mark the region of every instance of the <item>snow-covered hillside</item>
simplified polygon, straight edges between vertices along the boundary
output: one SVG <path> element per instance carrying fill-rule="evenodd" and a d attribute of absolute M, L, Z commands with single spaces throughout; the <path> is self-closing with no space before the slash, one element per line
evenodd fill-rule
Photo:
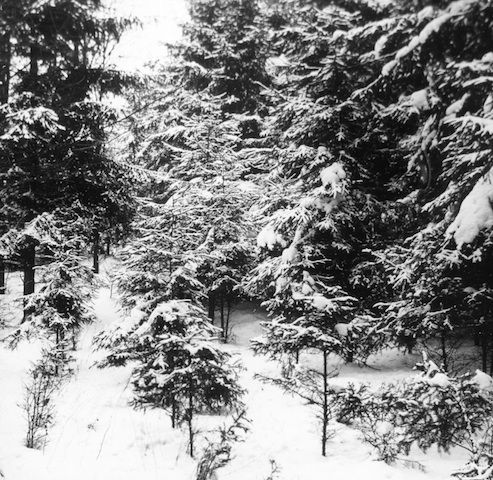
<path fill-rule="evenodd" d="M 179 430 L 172 430 L 168 415 L 158 410 L 136 411 L 128 404 L 133 395 L 129 383 L 131 367 L 98 369 L 93 365 L 102 353 L 93 350 L 92 341 L 95 334 L 120 318 L 118 304 L 109 288 L 101 288 L 94 304 L 98 321 L 82 330 L 76 357 L 75 373 L 56 399 L 56 423 L 48 433 L 48 443 L 41 452 L 24 447 L 25 421 L 21 407 L 26 373 L 39 351 L 39 343 L 21 343 L 14 352 L 2 345 L 0 349 L 0 468 L 6 480 L 112 480 L 194 479 L 196 464 L 187 453 L 187 436 Z M 234 311 L 232 341 L 223 347 L 238 356 L 245 368 L 241 380 L 247 390 L 246 399 L 250 429 L 243 441 L 235 446 L 233 461 L 216 473 L 219 480 L 263 480 L 276 478 L 280 480 L 314 480 L 363 478 L 367 480 L 392 479 L 396 480 L 419 479 L 436 480 L 449 478 L 451 472 L 465 463 L 466 455 L 454 451 L 452 455 L 415 452 L 408 458 L 419 463 L 400 461 L 391 466 L 376 460 L 369 445 L 363 443 L 360 432 L 342 424 L 332 425 L 333 438 L 329 441 L 327 458 L 321 457 L 316 417 L 311 408 L 272 385 L 265 384 L 254 378 L 257 373 L 268 375 L 277 373 L 277 365 L 253 354 L 248 348 L 250 338 L 260 335 L 259 321 L 265 319 L 265 314 L 246 305 Z M 378 384 L 413 374 L 412 367 L 419 356 L 390 351 L 370 361 L 370 367 L 361 368 L 353 365 L 338 365 L 340 372 L 335 382 L 368 381 Z M 205 418 L 201 427 L 228 422 L 227 418 Z M 316 365 L 319 358 L 306 356 L 303 361 Z M 19 281 L 10 278 L 10 286 Z"/>

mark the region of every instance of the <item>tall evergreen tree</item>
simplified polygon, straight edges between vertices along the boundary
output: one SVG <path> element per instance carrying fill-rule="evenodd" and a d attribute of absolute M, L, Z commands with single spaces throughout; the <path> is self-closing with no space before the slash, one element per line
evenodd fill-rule
<path fill-rule="evenodd" d="M 2 234 L 13 228 L 19 230 L 42 213 L 63 209 L 73 211 L 82 218 L 90 220 L 87 234 L 97 238 L 101 230 L 125 230 L 132 212 L 128 176 L 109 156 L 105 147 L 106 127 L 115 120 L 112 111 L 101 100 L 101 96 L 109 92 L 118 92 L 128 79 L 105 66 L 105 53 L 110 44 L 118 40 L 128 21 L 100 15 L 102 4 L 97 0 L 78 2 L 60 0 L 55 2 L 10 2 L 3 7 L 7 13 L 0 26 L 3 38 L 9 38 L 7 53 L 3 54 L 2 77 L 5 104 L 2 108 L 0 122 L 3 134 L 0 140 L 2 191 L 0 208 Z M 24 252 L 19 252 L 27 269 L 32 267 L 34 244 L 29 244 Z M 13 75 L 14 66 L 28 61 L 29 69 L 16 69 Z"/>

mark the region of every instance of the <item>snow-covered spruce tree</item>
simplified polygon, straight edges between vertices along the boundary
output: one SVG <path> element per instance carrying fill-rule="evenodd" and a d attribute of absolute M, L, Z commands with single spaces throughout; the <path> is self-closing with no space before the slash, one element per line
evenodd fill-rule
<path fill-rule="evenodd" d="M 40 289 L 25 297 L 25 312 L 29 313 L 12 337 L 14 344 L 25 336 L 39 336 L 46 337 L 53 341 L 56 349 L 62 351 L 66 349 L 70 334 L 74 348 L 77 334 L 84 324 L 93 321 L 93 314 L 90 304 L 94 292 L 95 284 L 93 272 L 85 263 L 84 249 L 87 239 L 83 237 L 84 229 L 81 219 L 71 213 L 56 212 L 51 214 L 44 214 L 32 221 L 17 239 L 17 243 L 23 243 L 25 236 L 36 241 L 40 260 L 45 265 L 41 268 Z M 19 249 L 15 245 L 14 250 Z"/>
<path fill-rule="evenodd" d="M 338 207 L 345 201 L 347 184 L 346 173 L 340 163 L 336 162 L 319 170 L 319 185 L 302 196 L 303 185 L 287 181 L 279 199 L 282 208 L 275 202 L 266 206 L 263 212 L 274 211 L 270 216 L 265 215 L 269 223 L 259 233 L 257 241 L 265 259 L 254 271 L 244 287 L 250 295 L 266 299 L 264 303 L 273 318 L 272 322 L 265 323 L 266 337 L 254 343 L 254 350 L 278 357 L 284 354 L 292 355 L 306 348 L 318 348 L 326 354 L 336 353 L 348 361 L 364 361 L 373 350 L 379 348 L 383 338 L 378 331 L 371 328 L 374 318 L 357 310 L 357 299 L 348 294 L 340 284 L 349 286 L 344 276 L 344 255 L 350 248 L 337 224 L 351 219 Z M 315 159 L 308 157 L 307 161 L 323 163 L 318 157 L 325 153 L 321 148 Z M 313 150 L 307 149 L 307 155 L 312 154 Z M 323 347 L 316 346 L 319 339 Z"/>
<path fill-rule="evenodd" d="M 389 272 L 394 288 L 395 299 L 387 304 L 384 319 L 397 335 L 412 340 L 425 335 L 436 335 L 447 343 L 456 328 L 482 332 L 483 352 L 488 349 L 489 324 L 488 317 L 491 276 L 484 267 L 491 255 L 488 241 L 492 214 L 489 205 L 489 172 L 491 168 L 487 129 L 490 107 L 489 93 L 485 77 L 491 69 L 490 48 L 491 2 L 469 2 L 455 2 L 443 9 L 428 7 L 416 13 L 407 14 L 407 20 L 377 42 L 373 56 L 390 60 L 383 65 L 381 73 L 371 84 L 355 93 L 353 98 L 363 102 L 379 102 L 381 107 L 374 117 L 380 132 L 393 140 L 407 166 L 407 172 L 400 182 L 399 195 L 408 194 L 399 201 L 421 212 L 421 218 L 408 231 L 408 237 L 375 253 L 379 263 Z M 482 305 L 481 310 L 470 316 L 470 304 Z M 488 361 L 483 353 L 483 369 Z M 442 353 L 442 361 L 447 361 Z"/>
<path fill-rule="evenodd" d="M 350 285 L 344 288 L 377 316 L 372 303 L 390 303 L 389 315 L 385 314 L 381 330 L 394 331 L 394 337 L 410 344 L 424 330 L 448 339 L 447 325 L 468 325 L 467 305 L 476 291 L 487 293 L 491 280 L 482 265 L 489 255 L 487 186 L 489 149 L 485 143 L 489 106 L 486 76 L 489 66 L 491 7 L 489 2 L 475 1 L 429 6 L 419 10 L 412 4 L 390 7 L 368 15 L 369 9 L 346 10 L 340 6 L 329 6 L 321 12 L 305 10 L 315 24 L 326 31 L 326 35 L 306 35 L 317 47 L 309 50 L 303 34 L 305 27 L 296 30 L 304 18 L 283 17 L 283 27 L 273 31 L 281 52 L 289 52 L 275 66 L 277 73 L 269 93 L 277 108 L 269 134 L 279 141 L 284 177 L 300 179 L 306 191 L 318 174 L 318 164 L 304 161 L 303 148 L 327 148 L 328 162 L 341 161 L 351 180 L 350 194 L 340 208 L 350 215 L 348 224 L 357 225 L 352 239 L 346 230 L 345 241 L 351 249 L 351 267 L 347 269 Z M 459 304 L 450 313 L 443 304 L 460 285 L 464 290 Z M 403 314 L 395 321 L 397 312 L 425 312 L 407 324 Z M 471 213 L 473 205 L 478 205 L 470 226 L 459 212 L 463 198 L 462 211 Z M 409 283 L 392 283 L 400 274 L 408 275 Z M 432 306 L 427 315 L 424 303 Z M 486 322 L 481 322 L 482 331 L 486 331 Z M 384 265 L 382 258 L 393 258 Z M 414 299 L 414 292 L 424 297 Z M 473 241 L 481 242 L 478 250 Z"/>
<path fill-rule="evenodd" d="M 182 258 L 189 258 L 195 266 L 196 277 L 202 284 L 202 293 L 207 303 L 210 317 L 214 320 L 215 310 L 219 309 L 224 338 L 228 335 L 228 317 L 232 306 L 240 294 L 236 288 L 250 263 L 252 246 L 251 224 L 245 215 L 258 195 L 258 188 L 250 181 L 245 180 L 251 157 L 255 157 L 256 148 L 244 149 L 238 118 L 226 117 L 221 109 L 221 100 L 204 92 L 195 93 L 175 86 L 172 82 L 183 83 L 182 72 L 177 70 L 172 73 L 164 71 L 165 79 L 157 83 L 156 89 L 144 92 L 155 103 L 135 129 L 140 147 L 135 161 L 150 171 L 151 181 L 142 187 L 142 214 L 134 226 L 141 236 L 134 241 L 142 246 L 141 237 L 149 245 L 160 245 L 158 250 L 151 249 L 157 254 L 168 252 L 168 261 L 182 266 Z M 163 269 L 152 268 L 152 262 L 147 262 L 145 274 L 154 275 L 153 271 L 164 273 Z"/>
<path fill-rule="evenodd" d="M 241 396 L 243 392 L 238 383 L 238 367 L 230 362 L 230 355 L 218 348 L 214 341 L 220 330 L 211 325 L 203 309 L 186 300 L 171 300 L 158 304 L 150 314 L 133 315 L 126 323 L 100 335 L 97 341 L 99 346 L 110 349 L 106 358 L 100 366 L 124 364 L 132 359 L 138 362 L 133 372 L 132 381 L 135 393 L 134 406 L 141 408 L 162 408 L 169 411 L 173 428 L 184 423 L 187 427 L 190 445 L 190 453 L 193 458 L 195 451 L 196 432 L 194 425 L 195 417 L 202 413 L 221 412 L 224 408 L 232 410 L 241 406 Z"/>
<path fill-rule="evenodd" d="M 0 233 L 4 234 L 10 229 L 18 230 L 41 214 L 52 212 L 58 208 L 72 209 L 81 217 L 92 222 L 83 223 L 95 233 L 125 231 L 132 213 L 129 184 L 126 172 L 108 154 L 106 147 L 108 124 L 114 122 L 114 110 L 102 101 L 106 93 L 119 91 L 129 80 L 127 76 L 107 67 L 105 62 L 107 53 L 131 21 L 111 17 L 98 0 L 81 3 L 56 0 L 52 2 L 3 2 L 0 28 L 2 65 L 1 69 L 0 154 L 3 162 L 0 168 L 1 188 L 0 216 L 2 224 Z M 26 272 L 32 272 L 35 252 L 30 244 L 22 254 Z M 26 287 L 34 285 L 31 276 L 27 275 Z M 21 63 L 27 68 L 17 69 Z"/>
<path fill-rule="evenodd" d="M 377 392 L 362 388 L 358 397 L 359 404 L 357 411 L 358 417 L 353 420 L 362 430 L 367 441 L 376 448 L 383 460 L 393 463 L 399 454 L 408 454 L 414 444 L 424 452 L 434 445 L 446 453 L 453 447 L 459 446 L 469 451 L 473 459 L 479 460 L 478 453 L 484 451 L 480 447 L 485 435 L 490 436 L 491 423 L 490 418 L 493 406 L 493 399 L 491 395 L 492 378 L 478 370 L 474 375 L 448 376 L 425 357 L 425 361 L 420 366 L 422 374 L 402 382 L 383 385 Z"/>
<path fill-rule="evenodd" d="M 361 360 L 387 343 L 386 328 L 377 328 L 374 303 L 387 297 L 390 289 L 382 272 L 375 267 L 371 273 L 364 269 L 375 246 L 399 238 L 405 229 L 398 230 L 403 217 L 407 220 L 411 215 L 406 206 L 390 203 L 394 194 L 389 193 L 388 185 L 400 171 L 404 175 L 405 169 L 391 156 L 387 155 L 393 145 L 378 136 L 373 121 L 374 107 L 351 98 L 353 92 L 364 87 L 380 74 L 382 60 L 370 58 L 375 42 L 384 30 L 398 24 L 399 20 L 385 19 L 386 9 L 360 9 L 354 4 L 355 12 L 333 4 L 322 11 L 309 7 L 302 9 L 301 15 L 291 15 L 280 6 L 271 18 L 274 27 L 272 35 L 280 56 L 272 60 L 272 87 L 264 91 L 275 106 L 266 133 L 270 141 L 276 144 L 275 154 L 277 162 L 267 180 L 267 201 L 259 207 L 266 230 L 262 231 L 259 237 L 267 236 L 271 259 L 261 263 L 253 280 L 248 284 L 251 292 L 263 293 L 265 298 L 282 289 L 281 269 L 289 274 L 284 279 L 289 292 L 291 281 L 303 287 L 303 275 L 318 276 L 316 281 L 354 298 L 354 313 L 342 317 L 333 323 L 353 323 L 350 327 L 344 326 L 339 331 L 346 333 L 344 341 L 348 345 L 346 358 L 351 358 L 351 343 L 362 348 L 356 354 Z M 298 233 L 303 248 L 299 249 L 298 273 L 292 277 L 283 259 L 290 256 L 297 233 L 291 216 L 304 225 Z"/>
<path fill-rule="evenodd" d="M 223 112 L 246 114 L 256 114 L 261 104 L 260 99 L 261 84 L 269 81 L 265 71 L 265 64 L 267 53 L 266 31 L 262 22 L 261 5 L 257 0 L 193 0 L 190 4 L 190 21 L 184 28 L 186 42 L 178 48 L 179 56 L 183 58 L 186 67 L 185 84 L 187 89 L 208 90 L 213 96 L 223 96 L 222 106 Z M 254 117 L 243 123 L 243 131 L 248 134 L 249 126 L 256 130 Z"/>

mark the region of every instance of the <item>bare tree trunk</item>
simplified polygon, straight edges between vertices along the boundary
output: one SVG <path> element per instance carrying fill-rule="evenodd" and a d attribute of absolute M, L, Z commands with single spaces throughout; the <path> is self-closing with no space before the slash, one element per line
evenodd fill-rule
<path fill-rule="evenodd" d="M 34 293 L 35 289 L 35 245 L 36 244 L 32 243 L 27 246 L 22 255 L 22 260 L 24 275 L 23 295 L 26 296 Z M 23 322 L 26 321 L 31 314 L 33 310 L 26 308 L 24 308 Z"/>
<path fill-rule="evenodd" d="M 444 371 L 447 372 L 448 370 L 448 358 L 446 344 L 446 335 L 445 331 L 442 331 L 441 334 L 440 338 L 441 344 L 441 349 L 442 363 Z"/>
<path fill-rule="evenodd" d="M 11 59 L 11 55 L 10 32 L 6 31 L 3 35 L 0 35 L 0 105 L 8 103 L 9 98 L 10 76 Z"/>
<path fill-rule="evenodd" d="M 323 401 L 322 424 L 322 455 L 326 457 L 326 447 L 327 439 L 328 421 L 329 421 L 328 414 L 328 368 L 328 354 L 324 349 L 323 354 Z"/>
<path fill-rule="evenodd" d="M 99 273 L 99 249 L 100 237 L 99 232 L 95 229 L 94 228 L 93 235 L 93 270 L 96 274 Z"/>
<path fill-rule="evenodd" d="M 227 342 L 229 337 L 229 331 L 230 319 L 232 308 L 232 301 L 230 296 L 228 295 L 227 299 L 226 300 L 226 314 L 225 321 L 224 338 L 225 342 Z"/>
<path fill-rule="evenodd" d="M 221 294 L 220 301 L 220 314 L 222 337 L 223 341 L 226 337 L 225 326 L 225 308 L 224 295 Z"/>
<path fill-rule="evenodd" d="M 482 360 L 482 368 L 483 372 L 487 373 L 487 342 L 486 333 L 484 328 L 483 326 L 483 330 L 481 334 L 481 340 Z"/>
<path fill-rule="evenodd" d="M 215 317 L 215 313 L 216 299 L 214 294 L 213 293 L 209 293 L 208 298 L 208 316 L 211 320 L 211 323 L 214 324 Z"/>
<path fill-rule="evenodd" d="M 0 294 L 5 294 L 6 290 L 5 277 L 5 269 L 6 271 L 5 262 L 2 260 L 0 260 Z"/>
<path fill-rule="evenodd" d="M 189 387 L 189 401 L 187 419 L 189 433 L 190 449 L 190 456 L 194 459 L 194 447 L 195 433 L 193 429 L 193 422 L 192 424 L 193 418 L 193 391 L 192 382 L 190 382 Z"/>

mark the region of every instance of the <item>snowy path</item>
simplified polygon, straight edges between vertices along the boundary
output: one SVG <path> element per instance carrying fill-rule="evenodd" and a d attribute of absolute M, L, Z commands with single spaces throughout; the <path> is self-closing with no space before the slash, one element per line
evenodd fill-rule
<path fill-rule="evenodd" d="M 107 289 L 102 289 L 95 303 L 98 320 L 82 332 L 76 357 L 76 372 L 57 400 L 56 424 L 49 433 L 49 441 L 44 451 L 33 451 L 22 446 L 25 424 L 19 404 L 22 400 L 22 386 L 30 359 L 35 358 L 38 345 L 22 344 L 18 350 L 13 352 L 0 348 L 0 466 L 7 480 L 193 480 L 194 463 L 186 453 L 186 435 L 180 431 L 171 429 L 169 418 L 161 410 L 135 411 L 127 404 L 133 396 L 129 384 L 130 368 L 98 369 L 92 366 L 100 354 L 92 349 L 92 340 L 95 334 L 119 318 L 118 308 Z M 418 453 L 417 457 L 426 465 L 428 473 L 399 466 L 391 466 L 372 460 L 369 447 L 361 442 L 359 432 L 342 425 L 336 427 L 335 437 L 329 441 L 327 458 L 321 457 L 317 421 L 310 408 L 273 386 L 264 384 L 254 378 L 255 373 L 270 374 L 277 368 L 273 363 L 252 354 L 248 349 L 249 339 L 260 333 L 259 321 L 265 318 L 264 314 L 244 308 L 235 312 L 233 319 L 232 342 L 224 348 L 239 355 L 245 368 L 242 377 L 251 428 L 244 441 L 236 446 L 232 463 L 217 472 L 218 480 L 266 480 L 271 473 L 272 465 L 277 465 L 278 471 L 274 478 L 281 480 L 341 480 L 361 478 L 368 480 L 445 480 L 454 468 L 464 463 L 464 458 L 440 457 L 436 452 L 426 455 Z M 349 366 L 342 369 L 341 376 L 381 382 L 407 374 L 408 369 L 402 359 L 390 356 L 383 359 L 376 369 L 365 369 Z"/>

